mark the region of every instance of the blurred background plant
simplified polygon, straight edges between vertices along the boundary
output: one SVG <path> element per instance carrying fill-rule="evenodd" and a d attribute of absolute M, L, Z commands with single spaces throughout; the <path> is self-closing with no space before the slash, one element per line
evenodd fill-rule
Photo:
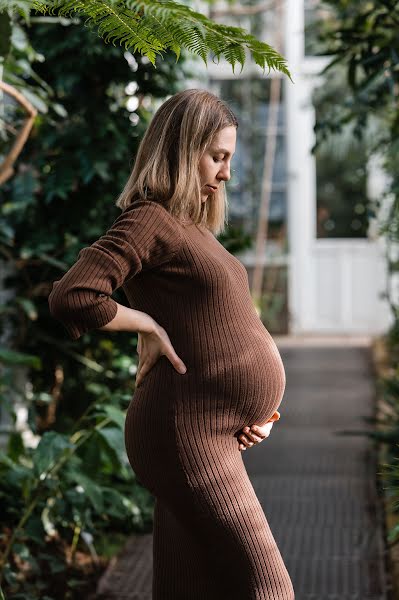
<path fill-rule="evenodd" d="M 331 93 L 332 85 L 327 85 L 319 90 L 318 101 L 323 107 L 315 129 L 317 141 L 314 149 L 321 157 L 326 143 L 333 143 L 335 133 L 346 132 L 348 141 L 357 144 L 357 154 L 371 160 L 376 156 L 387 177 L 387 185 L 384 193 L 373 206 L 366 207 L 373 216 L 379 214 L 379 233 L 384 239 L 389 277 L 385 294 L 393 316 L 392 325 L 378 347 L 377 386 L 380 399 L 380 409 L 373 421 L 377 427 L 375 431 L 365 433 L 381 443 L 384 448 L 381 458 L 381 479 L 385 487 L 387 498 L 393 501 L 392 510 L 399 515 L 399 466 L 398 462 L 399 426 L 399 300 L 398 292 L 399 272 L 399 39 L 398 35 L 399 17 L 399 2 L 395 0 L 376 0 L 360 3 L 355 0 L 326 0 L 321 3 L 330 16 L 310 25 L 315 43 L 313 53 L 330 56 L 331 60 L 320 76 L 330 82 L 338 77 L 341 82 L 339 93 Z M 399 542 L 399 523 L 395 523 L 388 533 L 392 544 Z"/>

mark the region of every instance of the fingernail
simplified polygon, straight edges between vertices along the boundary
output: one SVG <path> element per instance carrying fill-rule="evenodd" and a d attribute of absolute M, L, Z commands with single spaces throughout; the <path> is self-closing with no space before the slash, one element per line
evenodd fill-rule
<path fill-rule="evenodd" d="M 183 374 L 186 373 L 187 370 L 186 367 L 180 367 L 179 370 L 179 372 Z"/>

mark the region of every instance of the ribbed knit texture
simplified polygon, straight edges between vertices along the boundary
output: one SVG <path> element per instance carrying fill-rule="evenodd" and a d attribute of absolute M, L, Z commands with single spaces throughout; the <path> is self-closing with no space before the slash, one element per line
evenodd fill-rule
<path fill-rule="evenodd" d="M 158 360 L 135 391 L 127 411 L 125 427 L 125 443 L 129 461 L 139 480 L 155 497 L 153 600 L 294 600 L 291 580 L 245 468 L 235 435 L 245 426 L 268 421 L 280 405 L 285 387 L 285 372 L 277 347 L 258 316 L 250 295 L 247 272 L 243 264 L 223 247 L 209 230 L 193 225 L 184 226 L 177 222 L 164 207 L 153 201 L 138 201 L 128 207 L 105 234 L 91 246 L 80 251 L 77 261 L 61 279 L 55 282 L 49 300 L 51 314 L 62 322 L 72 339 L 113 319 L 118 309 L 110 294 L 121 285 L 131 307 L 149 314 L 167 331 L 175 351 L 188 368 L 185 374 L 179 374 L 164 355 Z"/>

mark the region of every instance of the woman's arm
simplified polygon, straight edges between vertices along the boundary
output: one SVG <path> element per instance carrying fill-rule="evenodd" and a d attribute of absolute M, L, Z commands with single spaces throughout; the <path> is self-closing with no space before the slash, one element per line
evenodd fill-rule
<path fill-rule="evenodd" d="M 148 314 L 138 310 L 130 308 L 116 302 L 117 306 L 117 311 L 115 317 L 105 325 L 98 328 L 99 330 L 114 331 L 122 331 L 146 333 L 150 333 L 154 332 L 156 323 Z"/>
<path fill-rule="evenodd" d="M 138 273 L 154 268 L 172 259 L 181 246 L 182 238 L 175 220 L 164 207 L 153 201 L 137 201 L 125 209 L 116 219 L 108 231 L 90 246 L 81 249 L 75 262 L 62 278 L 54 282 L 48 300 L 51 315 L 64 325 L 71 339 L 75 340 L 88 331 L 103 328 L 111 322 L 110 328 L 117 330 L 137 331 L 135 320 L 139 314 L 124 311 L 117 315 L 122 307 L 111 297 L 113 292 Z"/>
<path fill-rule="evenodd" d="M 151 316 L 146 313 L 134 309 L 128 308 L 116 302 L 117 306 L 117 311 L 115 317 L 105 325 L 97 329 L 112 331 L 129 331 L 138 332 L 141 336 L 139 354 L 139 362 L 136 375 L 136 386 L 140 385 L 146 375 L 161 356 L 165 355 L 174 367 L 179 373 L 184 374 L 187 369 L 184 363 L 176 353 L 168 335 L 164 328 L 157 323 Z"/>

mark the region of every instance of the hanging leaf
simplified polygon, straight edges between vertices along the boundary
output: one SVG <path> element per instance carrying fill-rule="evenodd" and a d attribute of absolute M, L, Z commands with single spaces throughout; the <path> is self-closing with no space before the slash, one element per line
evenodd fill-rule
<path fill-rule="evenodd" d="M 180 48 L 184 47 L 193 53 L 199 55 L 207 66 L 207 56 L 210 51 L 219 59 L 223 56 L 233 68 L 238 61 L 243 69 L 245 58 L 245 48 L 250 52 L 255 63 L 264 69 L 280 71 L 291 78 L 285 59 L 268 44 L 258 40 L 241 28 L 216 23 L 185 5 L 169 0 L 127 0 L 123 1 L 99 0 L 88 0 L 84 3 L 78 3 L 73 0 L 32 0 L 32 4 L 36 10 L 45 14 L 69 16 L 76 15 L 85 19 L 85 25 L 96 27 L 100 36 L 107 42 L 119 42 L 126 50 L 131 49 L 146 56 L 156 69 L 156 56 L 170 48 L 179 60 Z"/>

